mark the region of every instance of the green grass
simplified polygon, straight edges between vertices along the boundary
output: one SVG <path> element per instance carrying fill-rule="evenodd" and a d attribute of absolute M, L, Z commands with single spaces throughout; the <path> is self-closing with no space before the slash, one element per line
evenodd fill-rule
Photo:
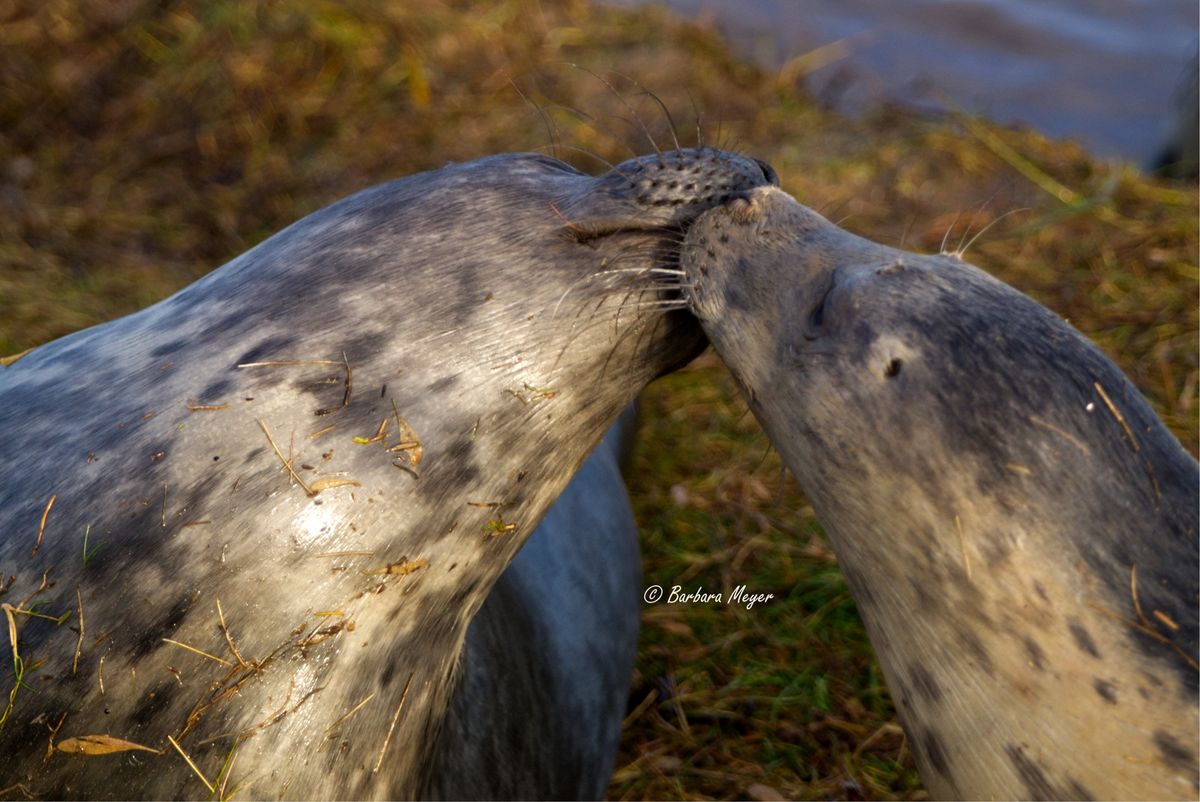
<path fill-rule="evenodd" d="M 921 252 L 957 247 L 1005 214 L 969 247 L 968 259 L 1048 305 L 1092 338 L 1126 370 L 1189 450 L 1198 451 L 1198 201 L 1196 184 L 1158 184 L 1122 165 L 1092 160 L 1076 146 L 966 118 L 920 119 L 894 109 L 849 122 L 809 102 L 794 80 L 740 63 L 711 31 L 672 20 L 656 10 L 623 11 L 579 1 L 509 0 L 487 4 L 353 0 L 290 5 L 246 2 L 81 4 L 72 0 L 12 0 L 0 8 L 0 354 L 10 354 L 155 302 L 305 214 L 364 186 L 457 160 L 505 151 L 542 149 L 590 170 L 673 141 L 671 128 L 649 88 L 670 112 L 681 141 L 731 146 L 773 163 L 790 193 L 858 234 Z M 630 716 L 610 794 L 616 798 L 726 798 L 756 796 L 921 798 L 924 793 L 855 608 L 810 507 L 780 466 L 721 364 L 710 355 L 652 386 L 644 399 L 644 429 L 628 477 L 644 539 L 646 582 L 727 592 L 739 584 L 777 597 L 750 610 L 705 604 L 647 606 Z"/>

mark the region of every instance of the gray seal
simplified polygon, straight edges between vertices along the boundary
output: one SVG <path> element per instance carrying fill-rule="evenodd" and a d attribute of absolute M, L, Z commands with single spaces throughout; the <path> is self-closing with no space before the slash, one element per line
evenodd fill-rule
<path fill-rule="evenodd" d="M 519 548 L 618 414 L 650 379 L 686 361 L 702 339 L 680 304 L 672 263 L 682 230 L 701 212 L 775 178 L 767 167 L 742 156 L 702 148 L 638 158 L 594 178 L 540 154 L 507 155 L 447 166 L 358 193 L 300 221 L 158 305 L 35 349 L 0 373 L 0 554 L 6 639 L 15 670 L 4 683 L 0 786 L 47 797 L 183 798 L 233 793 L 251 797 L 362 798 L 455 795 L 492 770 L 494 793 L 527 796 L 594 794 L 613 756 L 593 754 L 609 725 L 585 725 L 569 704 L 571 676 L 612 711 L 612 677 L 628 666 L 625 654 L 597 668 L 580 657 L 628 639 L 625 613 L 596 633 L 541 639 L 538 626 L 561 626 L 561 611 L 537 612 L 545 599 L 504 586 L 475 648 L 463 649 L 469 626 Z M 628 588 L 629 555 L 619 553 L 612 586 Z M 562 603 L 568 609 L 606 584 L 597 581 Z M 473 743 L 446 741 L 471 728 Z M 535 753 L 554 766 L 521 764 Z M 480 756 L 509 762 L 481 767 Z"/>
<path fill-rule="evenodd" d="M 626 711 L 638 641 L 642 605 L 641 560 L 636 524 L 620 468 L 637 425 L 631 407 L 605 436 L 501 576 L 469 626 L 461 658 L 463 673 L 455 688 L 430 762 L 428 796 L 445 799 L 603 799 L 609 785 Z"/>
<path fill-rule="evenodd" d="M 1197 792 L 1198 467 L 1121 371 L 1078 331 L 1023 294 L 954 257 L 917 255 L 878 245 L 843 231 L 773 187 L 705 215 L 688 231 L 683 262 L 693 308 L 715 348 L 735 376 L 766 433 L 808 496 L 833 545 L 885 673 L 926 785 L 935 796 L 951 798 L 1194 798 Z"/>

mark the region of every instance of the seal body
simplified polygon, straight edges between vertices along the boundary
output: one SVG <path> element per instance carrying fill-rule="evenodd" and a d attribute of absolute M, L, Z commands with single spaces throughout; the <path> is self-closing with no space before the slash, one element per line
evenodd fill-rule
<path fill-rule="evenodd" d="M 654 269 L 677 247 L 680 229 L 699 213 L 773 177 L 753 160 L 710 149 L 646 156 L 594 178 L 540 155 L 507 155 L 448 167 L 367 190 L 313 214 L 156 306 L 37 348 L 0 373 L 0 563 L 15 676 L 8 677 L 0 740 L 0 785 L 52 797 L 168 798 L 223 795 L 329 798 L 410 797 L 434 792 L 433 768 L 451 701 L 463 678 L 466 629 L 510 560 L 601 436 L 646 382 L 690 357 L 701 335 L 683 313 L 664 313 L 665 281 Z M 526 721 L 487 718 L 477 726 L 521 728 Z M 525 796 L 551 793 L 537 784 L 520 787 Z M 492 667 L 512 683 L 530 679 Z M 472 769 L 450 758 L 443 769 Z"/>
<path fill-rule="evenodd" d="M 815 506 L 857 602 L 930 792 L 947 798 L 1195 798 L 1197 791 L 1198 466 L 1120 370 L 1077 331 L 1029 298 L 958 259 L 915 255 L 867 242 L 836 227 L 774 188 L 702 217 L 690 230 L 683 251 L 693 307 L 715 348 L 733 372 L 767 434 Z"/>
<path fill-rule="evenodd" d="M 501 576 L 469 626 L 462 656 L 463 674 L 455 688 L 432 761 L 429 795 L 442 799 L 528 798 L 531 788 L 552 799 L 603 799 L 611 778 L 637 650 L 641 609 L 641 565 L 636 522 L 620 472 L 621 443 L 633 435 L 636 423 L 631 407 L 605 436 Z"/>

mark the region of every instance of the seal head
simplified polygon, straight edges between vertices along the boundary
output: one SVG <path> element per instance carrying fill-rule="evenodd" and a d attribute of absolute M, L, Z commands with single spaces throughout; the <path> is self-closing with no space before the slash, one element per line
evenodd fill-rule
<path fill-rule="evenodd" d="M 928 788 L 936 796 L 955 798 L 1195 798 L 1197 791 L 1198 470 L 1195 462 L 1117 367 L 1075 329 L 1031 299 L 958 259 L 905 253 L 850 235 L 773 187 L 704 215 L 689 231 L 683 257 L 692 307 L 717 351 L 740 382 L 755 415 L 812 502 L 828 534 L 871 636 Z"/>

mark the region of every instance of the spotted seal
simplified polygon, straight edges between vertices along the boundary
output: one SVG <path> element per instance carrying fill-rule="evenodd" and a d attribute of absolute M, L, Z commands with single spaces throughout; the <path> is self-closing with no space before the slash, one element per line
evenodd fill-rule
<path fill-rule="evenodd" d="M 830 538 L 879 657 L 925 782 L 935 796 L 954 798 L 1196 798 L 1197 790 L 1198 467 L 1123 373 L 1080 333 L 1033 300 L 956 258 L 905 253 L 850 235 L 773 187 L 701 218 L 688 232 L 683 262 L 691 305 L 771 440 L 811 501 Z"/>
<path fill-rule="evenodd" d="M 747 157 L 694 148 L 633 159 L 596 178 L 538 154 L 496 156 L 410 177 L 361 192 L 312 214 L 156 306 L 39 347 L 0 373 L 0 558 L 8 639 L 16 674 L 5 677 L 0 786 L 46 797 L 183 798 L 237 792 L 254 797 L 367 798 L 452 794 L 469 785 L 448 781 L 484 771 L 473 758 L 513 758 L 513 765 L 492 766 L 500 793 L 535 795 L 596 793 L 595 771 L 613 760 L 572 753 L 569 743 L 545 753 L 577 764 L 534 772 L 515 764 L 542 743 L 529 729 L 554 724 L 542 737 L 572 738 L 575 710 L 530 711 L 528 703 L 552 706 L 572 691 L 536 685 L 564 672 L 545 663 L 568 659 L 583 686 L 598 672 L 575 652 L 536 640 L 505 645 L 495 637 L 528 635 L 568 610 L 540 619 L 524 601 L 501 598 L 479 649 L 462 649 L 468 626 L 520 546 L 607 428 L 647 381 L 690 358 L 702 340 L 698 328 L 670 300 L 672 273 L 660 268 L 695 215 L 774 178 L 768 167 Z M 510 751 L 446 743 L 447 734 L 472 729 Z M 473 656 L 492 653 L 513 663 L 475 665 Z M 447 715 L 473 716 L 447 728 Z M 475 701 L 454 701 L 460 687 Z"/>

